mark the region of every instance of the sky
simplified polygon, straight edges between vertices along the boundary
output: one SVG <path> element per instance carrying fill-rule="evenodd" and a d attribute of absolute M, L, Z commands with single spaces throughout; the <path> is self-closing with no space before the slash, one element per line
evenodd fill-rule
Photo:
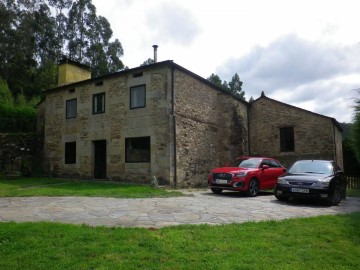
<path fill-rule="evenodd" d="M 183 0 L 93 0 L 98 15 L 105 17 L 109 22 L 113 31 L 113 39 L 118 38 L 124 48 L 124 55 L 121 59 L 128 68 L 137 67 L 149 58 L 153 58 L 153 44 L 158 45 L 157 61 L 172 60 L 176 63 L 204 78 L 208 78 L 212 73 L 217 74 L 222 80 L 231 81 L 232 76 L 237 72 L 243 84 L 246 100 L 259 98 L 262 91 L 269 97 L 316 113 L 335 118 L 340 122 L 352 122 L 354 98 L 359 98 L 360 93 L 354 89 L 360 89 L 360 1 L 354 0 Z"/>

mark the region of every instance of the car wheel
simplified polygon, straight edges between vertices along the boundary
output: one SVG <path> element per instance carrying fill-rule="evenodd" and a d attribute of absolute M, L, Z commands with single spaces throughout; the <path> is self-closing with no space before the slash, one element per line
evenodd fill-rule
<path fill-rule="evenodd" d="M 218 194 L 222 193 L 223 190 L 218 188 L 211 188 L 211 191 L 216 194 Z"/>
<path fill-rule="evenodd" d="M 258 195 L 259 189 L 259 184 L 257 179 L 251 179 L 249 185 L 248 191 L 248 195 L 254 197 Z"/>
<path fill-rule="evenodd" d="M 339 204 L 341 200 L 342 197 L 341 194 L 339 187 L 335 187 L 333 191 L 328 195 L 328 203 L 333 206 L 335 206 Z"/>

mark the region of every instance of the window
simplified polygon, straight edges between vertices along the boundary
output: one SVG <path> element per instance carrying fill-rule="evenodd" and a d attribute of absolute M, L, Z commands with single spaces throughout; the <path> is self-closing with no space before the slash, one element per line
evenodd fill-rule
<path fill-rule="evenodd" d="M 67 100 L 66 103 L 66 119 L 72 118 L 76 118 L 77 110 L 77 99 L 70 99 L 72 100 Z"/>
<path fill-rule="evenodd" d="M 294 150 L 294 128 L 292 127 L 283 127 L 285 128 L 280 128 L 280 144 L 281 152 L 293 152 Z"/>
<path fill-rule="evenodd" d="M 150 162 L 150 137 L 138 137 L 136 138 L 126 138 L 125 141 L 125 159 L 126 163 L 135 163 L 146 162 Z"/>
<path fill-rule="evenodd" d="M 133 74 L 133 78 L 142 77 L 143 76 L 143 72 L 141 72 Z"/>
<path fill-rule="evenodd" d="M 76 162 L 76 142 L 69 142 L 65 143 L 65 164 L 75 164 Z"/>
<path fill-rule="evenodd" d="M 100 93 L 98 94 L 94 94 L 93 97 L 93 114 L 105 113 L 105 93 Z"/>
<path fill-rule="evenodd" d="M 146 87 L 145 85 L 141 85 L 139 86 L 131 87 L 130 90 L 130 109 L 141 108 L 145 107 L 146 105 L 145 101 L 146 99 Z"/>

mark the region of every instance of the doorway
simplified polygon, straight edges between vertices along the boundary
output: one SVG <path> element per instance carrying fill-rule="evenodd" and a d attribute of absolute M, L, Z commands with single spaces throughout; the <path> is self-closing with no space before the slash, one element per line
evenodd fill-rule
<path fill-rule="evenodd" d="M 94 179 L 105 179 L 107 178 L 106 173 L 106 140 L 100 140 L 96 141 L 93 141 L 94 147 Z"/>

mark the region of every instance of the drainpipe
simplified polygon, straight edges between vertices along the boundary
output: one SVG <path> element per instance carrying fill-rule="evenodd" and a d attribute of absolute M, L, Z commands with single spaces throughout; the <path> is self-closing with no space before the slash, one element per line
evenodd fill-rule
<path fill-rule="evenodd" d="M 338 163 L 339 163 L 337 157 L 337 151 L 336 147 L 337 149 L 336 136 L 336 132 L 334 123 L 332 123 L 333 125 L 333 134 L 334 148 L 335 162 Z"/>
<path fill-rule="evenodd" d="M 248 140 L 248 156 L 251 156 L 250 149 L 250 121 L 251 117 L 250 116 L 251 112 L 251 108 L 252 104 L 251 106 L 250 102 L 247 108 L 247 124 L 248 130 L 247 134 Z"/>
<path fill-rule="evenodd" d="M 174 150 L 173 148 L 174 156 L 174 173 L 173 177 L 174 187 L 175 189 L 177 186 L 177 152 L 176 143 L 177 139 L 176 134 L 176 123 L 175 106 L 175 102 L 174 83 L 174 67 L 172 67 L 171 76 L 171 92 L 172 104 L 171 113 L 173 120 L 173 136 L 174 142 L 173 140 L 174 146 Z"/>

